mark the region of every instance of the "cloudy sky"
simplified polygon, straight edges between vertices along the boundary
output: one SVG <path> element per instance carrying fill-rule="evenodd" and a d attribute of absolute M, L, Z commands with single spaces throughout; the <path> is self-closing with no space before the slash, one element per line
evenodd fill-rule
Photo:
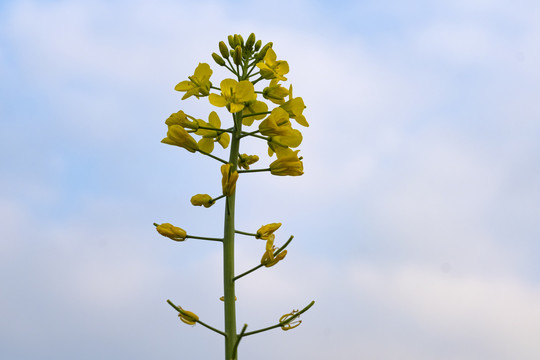
<path fill-rule="evenodd" d="M 152 222 L 172 222 L 196 235 L 221 236 L 223 207 L 193 208 L 188 201 L 194 193 L 220 193 L 219 163 L 160 142 L 166 133 L 165 118 L 180 109 L 204 118 L 211 108 L 206 99 L 182 101 L 172 87 L 192 74 L 199 61 L 212 64 L 216 85 L 224 75 L 209 56 L 229 34 L 254 32 L 265 42 L 272 41 L 279 59 L 288 60 L 295 96 L 303 97 L 310 127 L 303 132 L 304 177 L 274 177 L 264 173 L 242 176 L 238 184 L 238 227 L 250 232 L 269 222 L 282 222 L 277 243 L 294 234 L 287 258 L 277 266 L 254 273 L 238 282 L 238 324 L 249 323 L 248 331 L 274 324 L 282 314 L 317 300 L 300 327 L 288 332 L 275 330 L 243 339 L 240 348 L 240 359 L 274 359 L 475 360 L 540 359 L 540 105 L 540 4 L 536 1 L 473 0 L 411 1 L 344 1 L 332 6 L 329 1 L 25 1 L 0 1 L 0 308 L 0 358 L 12 360 L 55 359 L 207 359 L 223 357 L 223 338 L 200 326 L 190 327 L 179 321 L 167 298 L 198 314 L 203 321 L 222 329 L 221 245 L 195 240 L 177 244 L 156 234 Z M 237 272 L 248 269 L 259 261 L 263 244 L 250 238 L 237 238 Z M 244 152 L 264 153 L 264 146 L 246 141 Z"/>

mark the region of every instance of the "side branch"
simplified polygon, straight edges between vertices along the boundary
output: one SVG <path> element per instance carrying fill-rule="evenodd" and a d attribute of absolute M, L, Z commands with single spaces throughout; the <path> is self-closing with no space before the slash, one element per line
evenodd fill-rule
<path fill-rule="evenodd" d="M 270 330 L 276 328 L 281 327 L 289 323 L 300 316 L 302 314 L 308 310 L 308 309 L 314 305 L 315 301 L 313 301 L 301 310 L 285 320 L 275 325 L 271 326 L 261 329 L 250 332 L 244 333 L 243 337 L 244 336 L 248 336 L 251 335 Z"/>
<path fill-rule="evenodd" d="M 262 115 L 266 115 L 272 113 L 269 111 L 265 111 L 267 112 L 249 113 L 251 114 L 242 115 L 242 119 L 245 118 L 255 116 Z"/>
<path fill-rule="evenodd" d="M 185 239 L 189 239 L 189 238 L 202 240 L 215 241 L 223 242 L 223 238 L 217 238 L 205 237 L 189 235 L 186 235 Z"/>
<path fill-rule="evenodd" d="M 238 170 L 238 173 L 243 173 L 260 172 L 271 171 L 271 169 L 269 168 L 265 168 L 263 169 L 259 169 L 243 170 Z"/>
<path fill-rule="evenodd" d="M 227 335 L 223 332 L 210 326 L 199 320 L 195 320 L 196 322 L 209 329 L 224 336 L 226 336 Z M 177 311 L 182 314 L 185 314 L 185 312 L 179 308 L 173 303 L 168 299 L 167 298 L 167 303 L 171 306 Z"/>
<path fill-rule="evenodd" d="M 203 151 L 199 149 L 197 151 L 204 155 L 208 156 L 212 158 L 225 164 L 229 163 L 228 162 L 218 157 L 206 152 Z"/>
<path fill-rule="evenodd" d="M 234 277 L 233 280 L 234 281 L 235 281 L 246 275 L 247 275 L 256 270 L 264 266 L 264 264 L 259 264 L 253 268 L 241 274 Z M 291 235 L 287 242 L 277 250 L 276 251 L 274 254 L 274 256 L 276 256 L 280 253 L 289 245 L 292 240 L 294 236 Z"/>
<path fill-rule="evenodd" d="M 244 335 L 248 325 L 246 324 L 245 323 L 240 333 L 237 338 L 233 347 L 232 359 L 236 359 L 237 349 L 240 342 L 240 341 Z"/>

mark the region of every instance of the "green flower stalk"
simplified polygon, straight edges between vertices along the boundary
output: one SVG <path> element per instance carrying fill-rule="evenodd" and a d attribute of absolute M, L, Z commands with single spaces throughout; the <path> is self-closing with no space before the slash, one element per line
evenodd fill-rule
<path fill-rule="evenodd" d="M 207 208 L 215 205 L 220 198 L 224 207 L 224 230 L 222 238 L 191 235 L 181 228 L 169 223 L 154 224 L 160 234 L 179 243 L 191 239 L 221 242 L 223 246 L 223 295 L 220 299 L 224 302 L 224 330 L 220 330 L 202 321 L 194 312 L 188 311 L 168 300 L 168 304 L 176 311 L 181 321 L 190 325 L 199 324 L 223 336 L 225 340 L 225 360 L 237 360 L 239 343 L 243 337 L 278 328 L 285 330 L 293 329 L 302 324 L 298 317 L 314 305 L 314 300 L 300 311 L 295 310 L 280 317 L 276 324 L 253 331 L 247 331 L 248 324 L 244 324 L 241 331 L 237 333 L 235 282 L 259 269 L 272 267 L 284 260 L 287 254 L 286 248 L 292 240 L 292 236 L 276 250 L 276 232 L 282 224 L 276 222 L 261 226 L 258 230 L 243 231 L 235 228 L 235 210 L 237 181 L 240 175 L 256 172 L 268 172 L 272 175 L 283 176 L 303 176 L 302 157 L 298 157 L 299 150 L 292 150 L 301 145 L 303 138 L 300 130 L 293 128 L 292 119 L 302 126 L 309 126 L 303 114 L 305 106 L 302 97 L 292 97 L 292 85 L 285 87 L 279 81 L 285 81 L 290 68 L 286 60 L 278 60 L 271 42 L 264 45 L 251 33 L 246 41 L 238 34 L 227 36 L 228 48 L 224 40 L 218 43 L 218 53 L 214 52 L 211 56 L 216 64 L 229 70 L 235 78 L 221 79 L 219 88 L 212 86 L 211 78 L 213 71 L 207 63 L 199 63 L 193 74 L 175 86 L 175 90 L 184 93 L 182 100 L 192 97 L 199 99 L 207 97 L 210 104 L 218 108 L 225 108 L 232 118 L 230 124 L 223 126 L 216 110 L 207 114 L 208 122 L 199 119 L 180 110 L 172 114 L 165 122 L 168 128 L 163 143 L 183 148 L 192 153 L 198 152 L 221 163 L 221 195 L 214 197 L 208 194 L 196 194 L 191 197 L 191 205 Z M 243 235 L 266 241 L 262 257 L 253 268 L 235 275 L 235 234 Z M 240 142 L 245 136 L 268 143 L 268 156 L 277 158 L 270 161 L 269 167 L 249 168 L 260 160 L 259 155 L 239 154 Z M 229 148 L 229 159 L 223 159 L 213 154 L 215 142 L 225 149 Z M 255 85 L 262 80 L 271 80 L 259 90 L 255 90 Z M 262 98 L 258 99 L 258 94 L 262 94 Z M 256 129 L 244 129 L 252 126 Z"/>

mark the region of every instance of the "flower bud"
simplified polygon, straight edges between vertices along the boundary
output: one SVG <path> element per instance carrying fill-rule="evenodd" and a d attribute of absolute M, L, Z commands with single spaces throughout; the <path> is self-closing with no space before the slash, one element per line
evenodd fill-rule
<path fill-rule="evenodd" d="M 233 35 L 229 35 L 228 38 L 228 42 L 230 46 L 230 47 L 234 49 L 235 45 L 234 39 Z"/>
<path fill-rule="evenodd" d="M 239 176 L 237 171 L 235 171 L 231 172 L 231 164 L 229 163 L 221 166 L 222 178 L 222 185 L 223 195 L 229 196 L 233 194 L 235 192 L 236 182 Z"/>
<path fill-rule="evenodd" d="M 228 48 L 227 48 L 226 44 L 222 41 L 220 41 L 219 44 L 219 50 L 223 58 L 227 59 L 229 56 Z"/>
<path fill-rule="evenodd" d="M 153 224 L 156 226 L 156 230 L 163 236 L 167 237 L 175 241 L 184 241 L 187 235 L 186 231 L 169 223 L 164 223 L 159 225 L 157 224 Z"/>
<path fill-rule="evenodd" d="M 242 63 L 242 49 L 240 45 L 236 46 L 236 47 L 234 51 L 233 58 L 235 64 L 237 65 L 241 65 Z"/>
<path fill-rule="evenodd" d="M 263 41 L 259 40 L 255 43 L 255 51 L 257 51 L 261 48 L 262 44 L 262 42 Z"/>
<path fill-rule="evenodd" d="M 243 47 L 244 45 L 244 41 L 241 35 L 239 34 L 235 34 L 234 37 L 235 46 L 239 46 Z"/>
<path fill-rule="evenodd" d="M 207 208 L 211 207 L 214 203 L 214 202 L 211 196 L 207 194 L 197 194 L 192 197 L 191 200 L 192 205 L 197 206 L 203 206 Z"/>
<path fill-rule="evenodd" d="M 267 51 L 274 45 L 272 44 L 274 43 L 270 42 L 266 44 L 257 55 L 257 59 L 260 60 L 262 60 L 265 56 Z"/>
<path fill-rule="evenodd" d="M 251 33 L 248 38 L 245 45 L 246 48 L 251 49 L 253 46 L 255 42 L 255 34 L 253 33 Z"/>
<path fill-rule="evenodd" d="M 217 64 L 221 66 L 225 66 L 225 62 L 223 58 L 216 53 L 215 52 L 211 54 L 214 60 Z"/>

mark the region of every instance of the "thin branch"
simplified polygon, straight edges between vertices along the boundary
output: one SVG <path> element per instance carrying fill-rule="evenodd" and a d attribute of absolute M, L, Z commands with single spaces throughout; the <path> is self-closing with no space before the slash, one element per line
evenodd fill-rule
<path fill-rule="evenodd" d="M 245 173 L 258 172 L 271 171 L 271 169 L 270 168 L 266 168 L 264 169 L 260 169 L 244 170 L 238 170 L 238 173 Z"/>
<path fill-rule="evenodd" d="M 259 264 L 253 268 L 241 274 L 234 277 L 233 280 L 234 281 L 235 281 L 248 274 L 264 266 L 264 264 Z M 276 256 L 280 253 L 289 245 L 292 240 L 294 236 L 291 235 L 287 242 L 274 253 L 274 256 Z"/>
<path fill-rule="evenodd" d="M 211 130 L 215 131 L 219 133 L 227 132 L 229 133 L 233 133 L 233 130 L 229 129 L 224 129 L 209 127 L 202 126 L 198 126 L 198 129 L 202 129 Z"/>
<path fill-rule="evenodd" d="M 215 238 L 205 237 L 189 235 L 186 235 L 185 239 L 190 239 L 188 238 L 203 240 L 216 241 L 223 242 L 223 239 L 221 238 Z"/>
<path fill-rule="evenodd" d="M 298 317 L 305 312 L 312 306 L 314 305 L 315 301 L 313 301 L 309 304 L 303 309 L 282 322 L 278 323 L 278 324 L 254 331 L 245 333 L 244 334 L 243 336 L 247 336 L 251 335 L 270 330 L 276 328 L 281 327 L 289 323 Z"/>
<path fill-rule="evenodd" d="M 218 157 L 206 152 L 199 149 L 197 151 L 204 155 L 206 155 L 225 164 L 228 164 L 228 162 Z"/>
<path fill-rule="evenodd" d="M 236 233 L 244 235 L 257 237 L 257 234 L 245 232 L 237 230 L 235 230 L 235 234 Z"/>
<path fill-rule="evenodd" d="M 234 360 L 236 360 L 237 349 L 241 339 L 243 337 L 248 325 L 246 324 L 245 323 L 240 333 L 237 338 L 235 343 L 233 347 L 232 358 Z"/>
<path fill-rule="evenodd" d="M 264 112 L 252 113 L 244 115 L 243 114 L 242 118 L 245 118 L 254 116 L 270 114 L 271 112 L 269 111 Z"/>
<path fill-rule="evenodd" d="M 214 328 L 211 326 L 199 320 L 195 320 L 196 322 L 209 329 L 224 336 L 226 336 L 226 333 Z M 167 298 L 167 303 L 173 307 L 174 309 L 180 313 L 184 314 L 186 313 L 179 308 L 173 303 L 168 299 Z"/>

